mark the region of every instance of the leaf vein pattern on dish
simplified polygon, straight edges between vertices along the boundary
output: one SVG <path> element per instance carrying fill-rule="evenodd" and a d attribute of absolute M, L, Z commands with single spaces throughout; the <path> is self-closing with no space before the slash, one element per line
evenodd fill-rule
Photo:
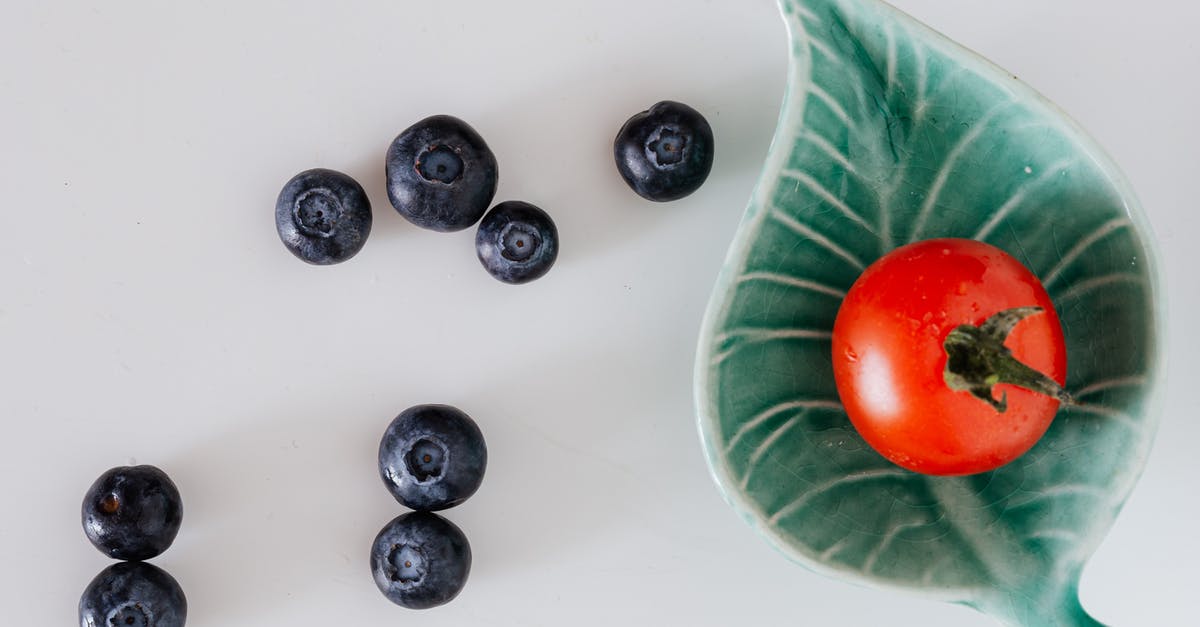
<path fill-rule="evenodd" d="M 1051 269 L 1046 272 L 1045 277 L 1042 281 L 1044 287 L 1054 283 L 1066 268 L 1087 250 L 1107 236 L 1120 229 L 1133 227 L 1132 223 L 1126 216 L 1121 216 L 1104 223 L 1090 233 L 1086 235 L 1067 251 Z"/>
<path fill-rule="evenodd" d="M 1033 180 L 1022 186 L 1004 201 L 983 226 L 970 237 L 973 239 L 986 242 L 994 229 L 1012 212 L 1021 206 L 1029 194 L 1038 191 L 1042 186 L 1053 182 L 1054 178 L 1063 175 L 1076 160 L 1069 158 L 1057 161 L 1049 166 Z M 1044 287 L 1047 279 L 1042 277 Z M 1029 174 L 1033 174 L 1031 166 Z"/>
<path fill-rule="evenodd" d="M 845 297 L 847 291 L 812 281 L 775 272 L 749 272 L 738 277 L 738 282 L 761 281 L 773 282 L 779 284 L 825 294 L 841 299 Z"/>
<path fill-rule="evenodd" d="M 734 329 L 719 337 L 718 342 L 732 345 L 724 351 L 713 357 L 713 364 L 718 364 L 726 359 L 739 349 L 751 344 L 780 340 L 828 340 L 832 338 L 832 331 L 821 329 Z"/>
<path fill-rule="evenodd" d="M 740 426 L 729 440 L 726 447 L 727 452 L 737 445 L 743 436 L 757 428 L 765 422 L 777 416 L 798 410 L 801 415 L 806 410 L 823 409 L 835 411 L 845 411 L 839 400 L 799 400 L 779 403 L 761 412 Z"/>

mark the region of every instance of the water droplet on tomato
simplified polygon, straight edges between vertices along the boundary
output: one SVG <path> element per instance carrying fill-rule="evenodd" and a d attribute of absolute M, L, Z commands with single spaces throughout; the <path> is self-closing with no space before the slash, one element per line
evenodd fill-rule
<path fill-rule="evenodd" d="M 847 347 L 844 351 L 844 355 L 846 359 L 852 363 L 857 362 L 859 358 L 858 354 L 851 348 Z"/>

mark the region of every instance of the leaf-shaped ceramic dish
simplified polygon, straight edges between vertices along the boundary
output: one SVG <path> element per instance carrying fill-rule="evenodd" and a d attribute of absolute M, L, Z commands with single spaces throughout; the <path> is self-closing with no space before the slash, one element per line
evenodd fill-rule
<path fill-rule="evenodd" d="M 775 546 L 807 567 L 862 583 L 904 588 L 978 608 L 1006 622 L 1023 625 L 1096 625 L 1078 603 L 1077 584 L 1084 563 L 1106 533 L 1144 466 L 1154 432 L 1161 343 L 1158 281 L 1140 209 L 1122 176 L 1096 144 L 1064 114 L 1014 77 L 878 0 L 781 0 L 791 39 L 790 85 L 764 172 L 728 255 L 705 318 L 698 354 L 696 388 L 701 436 L 715 477 L 729 502 Z M 938 478 L 902 471 L 865 446 L 841 408 L 831 372 L 830 334 L 841 297 L 868 264 L 901 243 L 935 237 L 965 237 L 987 241 L 1013 254 L 1042 279 L 1061 317 L 1068 346 L 1068 389 L 1081 403 L 1061 410 L 1049 431 L 1029 453 L 997 471 L 968 477 Z"/>

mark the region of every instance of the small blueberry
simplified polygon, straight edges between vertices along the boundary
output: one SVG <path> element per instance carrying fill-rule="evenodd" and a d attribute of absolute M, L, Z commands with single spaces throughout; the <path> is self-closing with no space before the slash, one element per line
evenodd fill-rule
<path fill-rule="evenodd" d="M 389 199 L 399 214 L 419 227 L 443 232 L 460 231 L 476 223 L 485 212 L 496 191 L 498 168 L 495 156 L 479 134 L 465 122 L 453 116 L 437 115 L 422 120 L 405 130 L 393 140 L 387 152 L 385 166 Z"/>
<path fill-rule="evenodd" d="M 177 581 L 165 571 L 145 562 L 120 562 L 101 571 L 88 585 L 81 597 L 78 610 L 81 627 L 184 627 L 188 603 Z"/>
<path fill-rule="evenodd" d="M 454 599 L 464 587 L 470 571 L 472 557 L 469 543 L 460 528 L 440 516 L 429 512 L 412 512 L 398 517 L 387 524 L 377 536 L 372 547 L 370 563 L 374 579 L 381 592 L 392 602 L 410 609 L 426 609 L 445 604 Z"/>
<path fill-rule="evenodd" d="M 480 485 L 486 468 L 487 452 L 482 433 L 476 423 L 461 410 L 447 405 L 418 405 L 405 410 L 390 423 L 381 440 L 378 459 L 380 475 L 388 489 L 400 503 L 412 509 L 434 511 L 456 506 L 474 494 Z"/>
<path fill-rule="evenodd" d="M 300 259 L 314 265 L 330 265 L 350 259 L 361 250 L 371 230 L 372 214 L 369 200 L 364 190 L 354 179 L 340 172 L 324 169 L 312 169 L 300 173 L 288 181 L 278 196 L 275 212 L 277 231 L 286 248 Z"/>
<path fill-rule="evenodd" d="M 663 101 L 630 118 L 620 130 L 614 142 L 614 155 L 618 171 L 630 187 L 641 196 L 652 201 L 664 202 L 682 198 L 694 192 L 704 183 L 712 168 L 714 149 L 713 133 L 709 124 L 699 112 L 684 104 L 671 101 Z"/>
<path fill-rule="evenodd" d="M 82 504 L 82 524 L 86 535 L 93 545 L 107 556 L 123 560 L 145 560 L 159 555 L 171 545 L 181 527 L 182 513 L 182 501 L 179 491 L 166 473 L 154 466 L 141 465 L 113 468 L 101 475 L 87 491 Z"/>
<path fill-rule="evenodd" d="M 504 283 L 521 284 L 537 279 L 547 273 L 556 261 L 559 245 L 557 228 L 548 214 L 536 206 L 520 201 L 507 201 L 496 205 L 483 219 L 476 234 L 476 250 L 479 260 L 490 275 Z"/>

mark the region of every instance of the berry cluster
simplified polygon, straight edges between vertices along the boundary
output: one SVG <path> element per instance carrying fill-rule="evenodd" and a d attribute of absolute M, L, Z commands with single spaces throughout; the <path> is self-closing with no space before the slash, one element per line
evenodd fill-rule
<path fill-rule="evenodd" d="M 557 228 L 548 213 L 525 201 L 503 201 L 487 211 L 498 186 L 498 160 L 478 132 L 462 120 L 449 115 L 436 115 L 421 120 L 399 134 L 391 143 L 385 158 L 387 198 L 399 214 L 418 227 L 441 232 L 460 231 L 479 223 L 475 243 L 477 256 L 488 274 L 510 285 L 529 282 L 546 274 L 556 261 L 559 249 Z M 649 200 L 660 202 L 680 199 L 697 190 L 707 178 L 713 164 L 713 137 L 711 128 L 701 113 L 679 102 L 663 101 L 627 120 L 614 140 L 614 157 L 619 174 L 636 193 Z M 371 205 L 362 187 L 349 176 L 332 170 L 314 169 L 297 174 L 284 187 L 276 201 L 276 225 L 281 240 L 294 255 L 311 264 L 330 265 L 353 257 L 364 245 L 372 224 Z"/>
<path fill-rule="evenodd" d="M 166 473 L 154 466 L 141 465 L 114 468 L 102 474 L 88 490 L 82 503 L 82 522 L 85 533 L 94 546 L 108 556 L 122 561 L 103 570 L 90 583 L 79 600 L 80 625 L 89 626 L 184 627 L 187 610 L 186 599 L 177 581 L 165 571 L 143 561 L 159 555 L 171 545 L 181 527 L 182 505 L 180 493 Z"/>
<path fill-rule="evenodd" d="M 465 585 L 471 566 L 471 549 L 466 537 L 457 526 L 433 512 L 459 505 L 475 493 L 481 484 L 487 463 L 487 451 L 482 433 L 476 423 L 463 411 L 447 405 L 418 405 L 405 410 L 390 423 L 381 440 L 378 457 L 380 475 L 388 489 L 401 504 L 416 511 L 401 515 L 387 524 L 376 537 L 371 552 L 371 569 L 377 586 L 388 599 L 401 606 L 413 609 L 426 609 L 444 604 L 455 598 Z"/>
<path fill-rule="evenodd" d="M 399 214 L 418 227 L 440 232 L 461 231 L 482 221 L 476 236 L 476 252 L 485 270 L 500 281 L 513 284 L 526 283 L 544 275 L 556 261 L 558 249 L 558 231 L 548 214 L 531 204 L 518 201 L 502 202 L 487 212 L 496 190 L 498 178 L 497 159 L 479 134 L 465 122 L 452 116 L 439 115 L 420 120 L 395 138 L 388 149 L 385 162 L 386 184 L 389 200 Z M 316 168 L 296 175 L 285 185 L 276 202 L 276 227 L 285 246 L 303 261 L 319 265 L 334 264 L 351 258 L 363 247 L 372 225 L 371 205 L 362 187 L 347 174 Z"/>

